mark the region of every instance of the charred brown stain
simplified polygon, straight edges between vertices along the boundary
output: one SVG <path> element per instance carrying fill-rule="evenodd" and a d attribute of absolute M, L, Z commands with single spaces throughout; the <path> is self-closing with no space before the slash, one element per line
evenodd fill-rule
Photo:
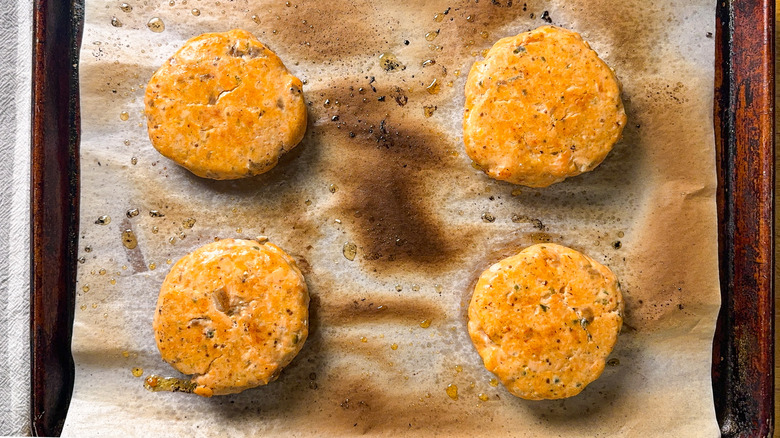
<path fill-rule="evenodd" d="M 391 96 L 398 86 L 385 80 L 370 84 L 376 88 L 376 93 L 369 86 L 370 78 L 360 78 L 335 85 L 326 92 L 331 101 L 339 101 L 339 107 L 331 110 L 321 119 L 323 134 L 339 145 L 332 153 L 329 173 L 340 190 L 335 194 L 333 212 L 354 237 L 358 248 L 358 260 L 365 266 L 379 273 L 402 269 L 419 269 L 444 268 L 445 263 L 455 261 L 469 239 L 468 233 L 459 233 L 445 227 L 430 197 L 438 185 L 460 162 L 446 151 L 453 147 L 445 135 L 419 117 L 408 117 L 413 97 L 409 97 L 410 104 L 402 107 L 389 99 L 377 103 L 376 96 Z"/>
<path fill-rule="evenodd" d="M 337 302 L 331 300 L 321 303 L 320 311 L 328 324 L 341 325 L 353 325 L 378 321 L 390 321 L 402 324 L 407 324 L 411 327 L 416 326 L 421 321 L 427 318 L 432 318 L 443 313 L 443 309 L 429 299 L 404 297 L 374 297 L 370 296 L 345 300 L 341 299 Z"/>

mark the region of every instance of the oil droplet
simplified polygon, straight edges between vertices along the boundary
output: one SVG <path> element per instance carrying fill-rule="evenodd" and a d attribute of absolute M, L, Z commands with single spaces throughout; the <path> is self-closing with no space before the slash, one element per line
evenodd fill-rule
<path fill-rule="evenodd" d="M 389 52 L 384 52 L 379 58 L 381 68 L 388 72 L 390 72 L 404 69 L 405 67 L 397 58 L 395 55 Z"/>
<path fill-rule="evenodd" d="M 153 262 L 149 264 L 148 267 L 151 270 L 155 270 L 156 268 L 156 264 Z"/>
<path fill-rule="evenodd" d="M 116 284 L 116 280 L 113 278 L 112 277 L 109 281 L 109 282 L 111 285 L 115 285 Z"/>
<path fill-rule="evenodd" d="M 84 251 L 88 253 L 92 251 L 92 247 L 90 246 L 85 246 Z"/>
<path fill-rule="evenodd" d="M 194 224 L 196 223 L 196 219 L 192 218 L 187 218 L 182 222 L 182 226 L 185 228 L 189 229 L 193 228 Z"/>
<path fill-rule="evenodd" d="M 151 217 L 164 217 L 165 215 L 165 214 L 157 210 L 150 210 L 149 214 L 150 214 Z"/>
<path fill-rule="evenodd" d="M 483 57 L 486 57 L 489 51 L 490 50 L 486 48 L 480 51 L 480 55 Z"/>
<path fill-rule="evenodd" d="M 498 382 L 497 378 L 491 378 L 489 382 L 489 385 L 493 387 L 497 387 L 499 382 Z"/>
<path fill-rule="evenodd" d="M 179 392 L 192 393 L 196 386 L 196 384 L 188 380 L 170 377 L 165 378 L 155 375 L 149 375 L 144 382 L 144 388 L 150 391 L 155 392 L 162 391 Z"/>
<path fill-rule="evenodd" d="M 143 374 L 143 369 L 139 367 L 134 367 L 131 372 L 134 377 L 141 377 Z"/>
<path fill-rule="evenodd" d="M 153 234 L 157 234 L 159 231 L 158 227 L 157 226 L 153 226 L 151 231 L 152 231 Z"/>
<path fill-rule="evenodd" d="M 165 29 L 165 25 L 163 21 L 159 18 L 157 17 L 152 17 L 147 23 L 147 27 L 152 31 L 156 33 L 160 33 L 164 31 Z"/>
<path fill-rule="evenodd" d="M 177 239 L 173 236 L 171 236 L 168 240 L 171 245 L 175 244 L 176 240 Z"/>
<path fill-rule="evenodd" d="M 131 159 L 131 163 L 132 165 L 136 165 L 138 161 L 136 157 L 132 157 Z"/>
<path fill-rule="evenodd" d="M 416 284 L 413 284 L 412 286 L 412 290 L 414 291 L 418 291 L 420 290 L 420 286 Z"/>
<path fill-rule="evenodd" d="M 128 218 L 132 218 L 138 216 L 139 214 L 139 209 L 135 208 L 127 210 L 126 215 Z"/>
<path fill-rule="evenodd" d="M 179 232 L 178 236 L 180 240 L 184 240 L 186 238 L 186 234 L 183 232 Z"/>
<path fill-rule="evenodd" d="M 310 206 L 312 204 L 311 200 L 307 200 L 304 202 L 306 206 Z"/>
<path fill-rule="evenodd" d="M 456 365 L 454 368 L 457 373 L 459 373 L 463 371 L 463 367 L 460 365 Z"/>
<path fill-rule="evenodd" d="M 353 261 L 355 258 L 357 251 L 357 245 L 353 243 L 349 242 L 346 242 L 343 246 L 342 252 L 345 258 L 351 261 Z"/>
<path fill-rule="evenodd" d="M 487 394 L 483 393 L 480 393 L 478 396 L 479 400 L 483 401 L 484 402 L 488 401 L 489 398 Z"/>
<path fill-rule="evenodd" d="M 78 260 L 79 263 L 84 264 L 86 260 L 85 257 L 80 257 Z"/>
<path fill-rule="evenodd" d="M 122 268 L 122 270 L 127 270 L 128 267 L 125 265 L 123 265 Z"/>
<path fill-rule="evenodd" d="M 243 229 L 242 231 L 242 228 L 238 227 L 240 228 L 236 228 L 235 231 L 235 232 L 239 234 L 242 233 Z"/>
<path fill-rule="evenodd" d="M 328 188 L 328 189 L 330 192 L 331 193 L 336 193 L 338 189 L 338 187 L 334 184 L 330 184 Z"/>
<path fill-rule="evenodd" d="M 481 217 L 481 218 L 483 222 L 490 223 L 495 222 L 496 219 L 494 215 L 488 212 L 484 212 Z"/>
<path fill-rule="evenodd" d="M 130 355 L 128 351 L 124 351 L 123 350 L 122 355 L 124 358 L 128 358 Z"/>
<path fill-rule="evenodd" d="M 172 259 L 166 259 L 166 264 L 170 265 L 172 263 Z"/>
<path fill-rule="evenodd" d="M 433 59 L 426 59 L 428 60 L 424 60 L 421 64 L 422 67 L 427 67 L 432 66 L 436 64 L 436 61 Z"/>
<path fill-rule="evenodd" d="M 105 275 L 107 271 L 105 270 L 107 269 L 102 268 L 98 271 L 99 275 Z"/>
<path fill-rule="evenodd" d="M 453 400 L 457 401 L 458 399 L 458 389 L 457 385 L 453 384 L 449 384 L 446 389 L 446 392 L 449 397 Z"/>
<path fill-rule="evenodd" d="M 395 343 L 394 342 L 391 346 L 392 351 L 393 350 L 397 350 L 398 349 L 398 345 Z"/>
<path fill-rule="evenodd" d="M 169 2 L 169 6 L 173 7 L 174 5 L 175 7 L 175 0 L 170 0 Z"/>
<path fill-rule="evenodd" d="M 426 87 L 426 91 L 430 94 L 438 94 L 440 90 L 440 86 L 436 78 L 434 78 L 430 85 Z"/>
<path fill-rule="evenodd" d="M 195 8 L 194 7 L 191 11 L 192 15 L 195 16 L 200 16 L 201 12 L 199 9 Z"/>
<path fill-rule="evenodd" d="M 623 231 L 619 231 L 621 232 L 618 232 L 618 236 L 619 238 L 623 238 L 625 235 Z"/>
<path fill-rule="evenodd" d="M 425 39 L 430 42 L 431 41 L 433 41 L 438 35 L 440 31 L 441 30 L 437 30 L 435 31 L 431 31 L 426 33 L 425 35 Z"/>
<path fill-rule="evenodd" d="M 286 0 L 285 5 L 286 7 L 290 7 L 292 6 L 291 2 L 287 1 Z"/>
<path fill-rule="evenodd" d="M 474 22 L 475 17 L 473 15 L 469 15 L 466 17 L 466 21 L 469 22 Z"/>
<path fill-rule="evenodd" d="M 81 305 L 80 308 L 82 310 L 86 310 L 87 308 L 87 306 L 85 305 Z"/>
<path fill-rule="evenodd" d="M 364 337 L 361 337 L 360 341 L 364 343 L 368 342 L 367 341 L 367 339 L 364 335 Z"/>
<path fill-rule="evenodd" d="M 83 292 L 89 292 L 90 289 L 89 285 L 84 285 L 82 288 Z"/>
<path fill-rule="evenodd" d="M 99 306 L 98 305 L 97 303 L 93 303 L 91 307 L 94 309 L 95 309 Z"/>
<path fill-rule="evenodd" d="M 114 27 L 122 27 L 123 24 L 122 23 L 117 17 L 112 17 L 111 20 L 111 25 Z"/>
<path fill-rule="evenodd" d="M 480 35 L 483 39 L 487 39 L 489 37 L 489 33 L 486 31 L 482 31 L 481 30 Z"/>
<path fill-rule="evenodd" d="M 434 290 L 439 293 L 442 293 L 443 289 L 443 286 L 440 284 L 435 284 L 434 286 Z"/>
<path fill-rule="evenodd" d="M 425 106 L 423 107 L 424 111 L 424 116 L 427 118 L 431 117 L 433 115 L 437 108 L 437 106 L 430 105 L 432 106 Z"/>
<path fill-rule="evenodd" d="M 260 17 L 257 15 L 252 15 L 251 19 L 256 23 L 259 24 L 260 22 Z"/>
<path fill-rule="evenodd" d="M 620 363 L 619 359 L 615 358 L 611 358 L 613 359 L 609 359 L 606 364 L 612 367 L 620 365 Z"/>
<path fill-rule="evenodd" d="M 397 292 L 401 292 L 403 290 L 403 286 L 401 284 L 397 284 L 395 287 L 395 289 Z"/>
<path fill-rule="evenodd" d="M 125 121 L 127 121 L 129 118 L 129 113 L 126 111 L 122 111 L 119 116 L 120 120 Z"/>
<path fill-rule="evenodd" d="M 518 196 L 522 194 L 522 190 L 520 189 L 515 189 L 511 191 L 511 195 L 514 196 Z"/>
<path fill-rule="evenodd" d="M 138 245 L 137 238 L 135 234 L 132 229 L 128 229 L 122 232 L 122 243 L 126 248 L 131 249 L 135 249 Z"/>
<path fill-rule="evenodd" d="M 426 319 L 422 321 L 419 324 L 421 328 L 429 328 L 432 322 L 430 319 Z"/>
<path fill-rule="evenodd" d="M 106 215 L 101 215 L 95 222 L 95 224 L 102 225 L 106 225 L 110 223 L 112 221 L 111 220 L 110 216 Z"/>
<path fill-rule="evenodd" d="M 323 103 L 323 107 L 326 108 L 330 108 L 332 105 L 330 100 L 328 99 L 326 99 Z"/>
<path fill-rule="evenodd" d="M 461 73 L 460 69 L 456 69 L 454 72 L 455 77 L 459 77 Z"/>
<path fill-rule="evenodd" d="M 127 3 L 121 3 L 120 5 L 120 9 L 124 12 L 128 13 L 132 11 L 133 9 L 133 7 Z"/>

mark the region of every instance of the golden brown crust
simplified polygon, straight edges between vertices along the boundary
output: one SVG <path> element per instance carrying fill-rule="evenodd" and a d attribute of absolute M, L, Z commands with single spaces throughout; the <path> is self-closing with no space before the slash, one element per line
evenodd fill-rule
<path fill-rule="evenodd" d="M 614 346 L 622 324 L 623 302 L 617 279 L 609 269 L 577 251 L 556 244 L 537 244 L 493 265 L 480 276 L 468 310 L 469 319 L 468 326 L 470 336 L 487 369 L 495 374 L 513 395 L 530 400 L 567 398 L 579 393 L 602 373 L 607 358 Z"/>
<path fill-rule="evenodd" d="M 273 381 L 300 350 L 308 334 L 308 291 L 303 276 L 292 258 L 274 244 L 248 240 L 225 239 L 204 246 L 182 258 L 172 268 L 161 288 L 153 325 L 158 348 L 164 360 L 184 374 L 194 374 L 192 380 L 196 385 L 195 393 L 206 396 L 235 393 Z"/>
<path fill-rule="evenodd" d="M 464 141 L 467 153 L 475 163 L 492 178 L 533 187 L 543 187 L 593 169 L 604 160 L 614 144 L 620 139 L 627 118 L 620 96 L 620 85 L 614 73 L 577 33 L 552 26 L 544 26 L 532 31 L 498 40 L 482 61 L 475 62 L 469 74 L 465 88 Z"/>
<path fill-rule="evenodd" d="M 236 29 L 228 32 L 204 34 L 189 40 L 153 75 L 146 89 L 145 104 L 149 136 L 154 147 L 162 154 L 199 176 L 215 179 L 234 179 L 263 173 L 274 167 L 282 154 L 296 146 L 302 139 L 306 129 L 307 117 L 301 81 L 289 73 L 277 55 L 245 31 Z"/>

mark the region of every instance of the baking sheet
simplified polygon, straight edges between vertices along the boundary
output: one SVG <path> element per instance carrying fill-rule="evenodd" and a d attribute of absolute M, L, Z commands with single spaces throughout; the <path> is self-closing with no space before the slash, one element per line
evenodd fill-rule
<path fill-rule="evenodd" d="M 81 61 L 82 137 L 81 258 L 73 349 L 77 368 L 74 392 L 64 435 L 254 434 L 315 435 L 426 433 L 448 435 L 511 434 L 519 436 L 625 434 L 692 436 L 717 436 L 710 380 L 711 343 L 719 303 L 715 210 L 715 175 L 712 115 L 714 1 L 654 4 L 608 1 L 468 2 L 429 1 L 401 6 L 390 2 L 177 1 L 127 1 L 129 12 L 117 2 L 87 2 Z M 461 131 L 464 81 L 471 64 L 496 40 L 549 22 L 579 31 L 621 78 L 629 121 L 622 140 L 597 170 L 541 190 L 492 181 L 471 166 L 463 150 Z M 172 261 L 218 237 L 253 237 L 264 234 L 296 257 L 304 271 L 312 296 L 311 335 L 301 353 L 273 384 L 232 396 L 204 399 L 189 395 L 148 393 L 132 372 L 178 375 L 158 357 L 151 326 L 157 291 Z M 612 268 L 621 280 L 626 300 L 626 323 L 612 357 L 619 361 L 577 397 L 562 401 L 531 402 L 514 398 L 500 386 L 494 388 L 466 332 L 466 310 L 475 278 L 492 262 L 540 240 L 576 247 Z M 143 89 L 150 75 L 187 39 L 203 32 L 228 30 L 236 26 L 250 31 L 276 51 L 294 74 L 303 79 L 310 119 L 306 139 L 265 176 L 233 182 L 200 180 L 159 155 L 148 142 L 143 115 Z M 380 68 L 379 55 L 392 52 L 406 68 L 388 73 Z M 122 244 L 122 232 L 131 228 L 139 244 L 130 250 Z M 151 18 L 161 18 L 166 30 L 153 33 L 146 25 Z M 358 246 L 353 262 L 341 253 L 345 242 Z M 444 393 L 450 383 L 459 386 L 458 401 Z M 425 90 L 435 77 L 440 92 Z M 424 107 L 436 107 L 428 118 Z"/>

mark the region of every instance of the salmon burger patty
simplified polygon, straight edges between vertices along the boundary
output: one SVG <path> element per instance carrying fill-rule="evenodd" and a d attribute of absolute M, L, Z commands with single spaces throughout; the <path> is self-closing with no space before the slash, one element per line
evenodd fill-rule
<path fill-rule="evenodd" d="M 250 240 L 225 239 L 208 244 L 185 256 L 174 265 L 162 284 L 153 324 L 157 346 L 164 360 L 182 373 L 191 375 L 195 393 L 205 397 L 235 393 L 269 383 L 277 378 L 282 370 L 300 351 L 308 334 L 308 290 L 303 276 L 293 259 L 276 245 Z"/>
<path fill-rule="evenodd" d="M 189 40 L 153 75 L 146 88 L 145 107 L 149 136 L 154 147 L 163 155 L 201 177 L 221 180 L 242 178 L 267 172 L 276 165 L 281 155 L 295 147 L 304 136 L 307 120 L 301 80 L 290 74 L 276 54 L 245 31 L 236 29 L 228 32 L 204 34 Z"/>
<path fill-rule="evenodd" d="M 532 187 L 544 187 L 591 170 L 601 163 L 621 136 L 627 118 L 620 95 L 620 85 L 614 73 L 576 32 L 550 26 L 544 26 L 532 31 L 499 40 L 489 51 L 484 60 L 475 62 L 470 71 L 465 88 L 464 140 L 466 151 L 475 164 L 492 178 Z"/>
<path fill-rule="evenodd" d="M 468 311 L 468 328 L 470 336 L 487 369 L 497 376 L 510 393 L 521 398 L 532 400 L 565 398 L 577 395 L 590 383 L 599 377 L 616 342 L 622 323 L 623 302 L 617 279 L 609 269 L 590 258 L 572 249 L 554 244 L 536 244 L 493 265 L 481 275 L 476 285 Z"/>

